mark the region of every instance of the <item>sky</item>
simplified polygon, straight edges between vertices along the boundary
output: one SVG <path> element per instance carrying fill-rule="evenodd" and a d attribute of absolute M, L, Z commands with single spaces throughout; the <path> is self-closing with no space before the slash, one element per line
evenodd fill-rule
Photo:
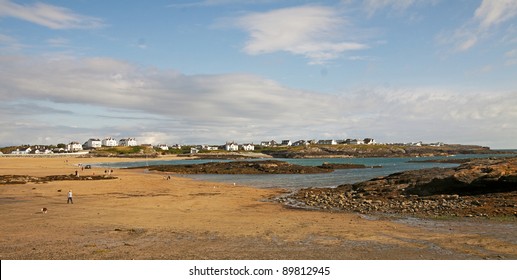
<path fill-rule="evenodd" d="M 493 148 L 517 148 L 517 0 L 347 0 L 321 1 L 285 0 L 103 1 L 99 0 L 43 1 L 0 0 L 0 146 L 84 142 L 91 138 L 116 138 L 135 137 L 139 143 L 160 144 L 224 144 L 227 140 L 242 143 L 276 140 L 374 138 L 378 142 L 438 142 L 481 145 Z"/>

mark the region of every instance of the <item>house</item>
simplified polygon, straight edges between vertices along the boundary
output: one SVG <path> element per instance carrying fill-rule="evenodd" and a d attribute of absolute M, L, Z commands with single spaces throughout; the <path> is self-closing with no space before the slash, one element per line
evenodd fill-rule
<path fill-rule="evenodd" d="M 21 149 L 16 149 L 16 151 L 12 151 L 11 154 L 19 154 L 17 155 L 29 154 L 32 150 L 29 146 L 28 148 L 20 150 Z"/>
<path fill-rule="evenodd" d="M 169 150 L 169 147 L 165 144 L 159 144 L 157 147 L 157 148 L 162 150 L 165 151 Z"/>
<path fill-rule="evenodd" d="M 67 144 L 66 149 L 69 152 L 74 152 L 83 150 L 83 148 L 81 144 L 78 142 L 74 141 Z"/>
<path fill-rule="evenodd" d="M 254 146 L 251 142 L 251 144 L 247 143 L 249 144 L 242 144 L 242 149 L 246 151 L 254 151 Z"/>
<path fill-rule="evenodd" d="M 317 143 L 317 144 L 322 145 L 337 145 L 337 144 L 336 140 L 319 140 Z"/>
<path fill-rule="evenodd" d="M 363 141 L 363 143 L 368 145 L 372 145 L 376 144 L 375 140 L 372 138 L 365 138 Z"/>
<path fill-rule="evenodd" d="M 194 147 L 191 147 L 190 149 L 190 153 L 193 154 L 197 154 L 199 151 L 199 149 Z"/>
<path fill-rule="evenodd" d="M 365 140 L 355 139 L 346 139 L 345 142 L 345 144 L 356 145 L 360 145 L 365 144 L 364 141 Z"/>
<path fill-rule="evenodd" d="M 225 145 L 225 150 L 228 151 L 238 151 L 238 144 L 234 142 L 227 142 Z"/>
<path fill-rule="evenodd" d="M 281 145 L 282 146 L 292 146 L 292 142 L 289 140 L 282 140 Z"/>
<path fill-rule="evenodd" d="M 170 147 L 170 148 L 175 149 L 181 149 L 182 148 L 180 144 L 175 144 Z"/>
<path fill-rule="evenodd" d="M 122 146 L 136 146 L 138 145 L 136 139 L 134 138 L 123 138 L 125 139 L 120 139 L 119 141 L 119 145 Z"/>
<path fill-rule="evenodd" d="M 106 138 L 101 141 L 101 145 L 104 146 L 109 147 L 113 147 L 118 146 L 118 143 L 114 138 L 108 137 Z"/>
<path fill-rule="evenodd" d="M 262 146 L 269 147 L 277 146 L 279 144 L 274 140 L 270 140 L 272 141 L 262 141 L 260 145 Z"/>
<path fill-rule="evenodd" d="M 34 154 L 53 154 L 53 152 L 51 150 L 47 149 L 42 150 L 38 149 L 37 148 L 34 152 Z"/>
<path fill-rule="evenodd" d="M 90 149 L 94 148 L 98 148 L 102 146 L 102 144 L 101 140 L 92 138 L 90 138 L 85 144 L 86 148 Z"/>
<path fill-rule="evenodd" d="M 211 151 L 215 150 L 219 150 L 219 147 L 218 146 L 202 145 L 201 144 L 201 149 Z"/>
<path fill-rule="evenodd" d="M 438 147 L 444 146 L 444 143 L 442 142 L 437 142 L 435 143 L 430 143 L 429 146 Z"/>
<path fill-rule="evenodd" d="M 294 146 L 307 146 L 311 144 L 308 141 L 304 140 L 299 140 L 295 142 L 291 145 Z"/>

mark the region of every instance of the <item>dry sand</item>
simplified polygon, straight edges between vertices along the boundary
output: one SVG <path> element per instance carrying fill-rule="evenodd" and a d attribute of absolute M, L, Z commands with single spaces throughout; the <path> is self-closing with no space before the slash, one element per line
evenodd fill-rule
<path fill-rule="evenodd" d="M 113 175 L 119 177 L 115 180 L 77 181 L 60 181 L 0 186 L 0 259 L 389 259 L 517 259 L 517 226 L 515 221 L 497 221 L 486 219 L 429 220 L 372 218 L 351 213 L 335 213 L 289 209 L 267 199 L 284 193 L 280 189 L 262 189 L 193 180 L 180 177 L 164 180 L 163 174 L 136 170 L 115 169 Z M 95 158 L 0 158 L 0 175 L 27 175 L 38 176 L 70 174 L 78 170 L 81 176 L 104 174 L 104 169 L 96 168 L 82 171 L 76 165 L 95 162 L 128 161 L 127 159 Z M 66 192 L 71 188 L 74 194 L 74 204 L 67 204 Z M 40 213 L 43 207 L 49 208 L 47 214 Z"/>

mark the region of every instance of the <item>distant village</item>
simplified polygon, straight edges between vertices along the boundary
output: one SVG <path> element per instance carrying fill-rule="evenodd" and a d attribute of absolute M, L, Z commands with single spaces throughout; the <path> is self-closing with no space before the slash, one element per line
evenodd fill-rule
<path fill-rule="evenodd" d="M 149 144 L 139 144 L 135 138 L 123 138 L 118 141 L 110 136 L 102 140 L 95 138 L 91 138 L 82 144 L 76 141 L 73 141 L 67 144 L 49 145 L 27 145 L 17 148 L 9 153 L 15 155 L 38 154 L 81 153 L 88 153 L 89 151 L 104 147 L 133 147 L 138 146 L 147 147 L 151 147 L 159 151 L 168 151 L 172 149 L 181 149 L 185 147 L 190 147 L 190 153 L 193 154 L 203 151 L 214 151 L 221 150 L 233 152 L 234 151 L 254 151 L 257 146 L 262 147 L 290 147 L 318 145 L 392 145 L 415 146 L 441 146 L 445 144 L 441 142 L 425 144 L 421 142 L 401 143 L 377 143 L 374 138 L 354 139 L 336 140 L 332 139 L 324 140 L 300 140 L 293 142 L 290 140 L 283 140 L 278 142 L 274 140 L 266 141 L 262 141 L 258 144 L 249 143 L 239 144 L 234 141 L 227 142 L 223 145 L 184 145 L 176 144 L 172 145 L 162 144 L 155 145 Z"/>

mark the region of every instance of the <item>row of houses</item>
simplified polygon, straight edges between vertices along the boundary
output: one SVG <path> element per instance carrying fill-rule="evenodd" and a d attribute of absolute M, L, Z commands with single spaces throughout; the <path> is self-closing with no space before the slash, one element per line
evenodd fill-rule
<path fill-rule="evenodd" d="M 363 139 L 353 139 L 337 140 L 331 139 L 317 140 L 319 141 L 313 140 L 299 140 L 295 142 L 291 142 L 291 140 L 283 140 L 280 142 L 276 142 L 275 140 L 267 141 L 262 141 L 260 145 L 265 147 L 286 146 L 297 146 L 320 145 L 335 145 L 339 144 L 360 145 L 364 144 L 369 145 L 377 144 L 373 138 L 365 138 Z"/>
<path fill-rule="evenodd" d="M 362 140 L 357 139 L 335 140 L 301 140 L 294 142 L 290 140 L 283 140 L 280 142 L 276 142 L 275 140 L 267 141 L 262 141 L 259 146 L 268 147 L 291 146 L 323 145 L 351 144 L 349 145 L 367 144 L 369 145 L 376 144 L 375 140 L 371 138 L 366 138 Z M 197 153 L 201 150 L 216 150 L 223 149 L 227 151 L 237 151 L 241 150 L 246 151 L 255 151 L 255 146 L 253 143 L 239 144 L 233 141 L 230 142 L 226 142 L 225 146 L 217 146 L 201 145 L 191 148 L 191 153 Z M 168 149 L 166 145 L 161 144 L 158 147 L 164 146 L 163 149 L 167 148 Z"/>
<path fill-rule="evenodd" d="M 45 154 L 69 152 L 74 152 L 104 147 L 131 146 L 138 146 L 139 144 L 135 138 L 123 138 L 118 141 L 110 136 L 101 140 L 97 138 L 91 138 L 82 144 L 76 141 L 71 142 L 62 147 L 50 149 L 46 147 L 42 147 L 36 146 L 32 148 L 30 147 L 26 147 L 12 152 L 12 154 Z M 280 143 L 274 140 L 261 142 L 259 146 L 266 147 L 289 146 L 306 146 L 315 144 L 320 145 L 355 144 L 376 144 L 375 140 L 371 138 L 366 138 L 362 140 L 358 139 L 335 140 L 331 139 L 327 140 L 300 140 L 293 142 L 290 140 L 282 140 Z M 192 147 L 191 152 L 194 153 L 201 150 L 217 150 L 236 151 L 240 150 L 247 151 L 254 151 L 256 146 L 252 143 L 240 144 L 232 141 L 220 146 L 215 145 L 201 145 Z M 159 144 L 154 148 L 165 151 L 171 149 L 181 149 L 181 145 L 177 144 L 170 146 L 163 144 Z"/>
<path fill-rule="evenodd" d="M 117 141 L 113 138 L 109 137 L 102 140 L 93 138 L 91 138 L 82 145 L 86 148 L 98 148 L 103 146 L 107 147 L 126 146 L 138 146 L 138 143 L 135 138 L 123 138 L 118 141 Z"/>

